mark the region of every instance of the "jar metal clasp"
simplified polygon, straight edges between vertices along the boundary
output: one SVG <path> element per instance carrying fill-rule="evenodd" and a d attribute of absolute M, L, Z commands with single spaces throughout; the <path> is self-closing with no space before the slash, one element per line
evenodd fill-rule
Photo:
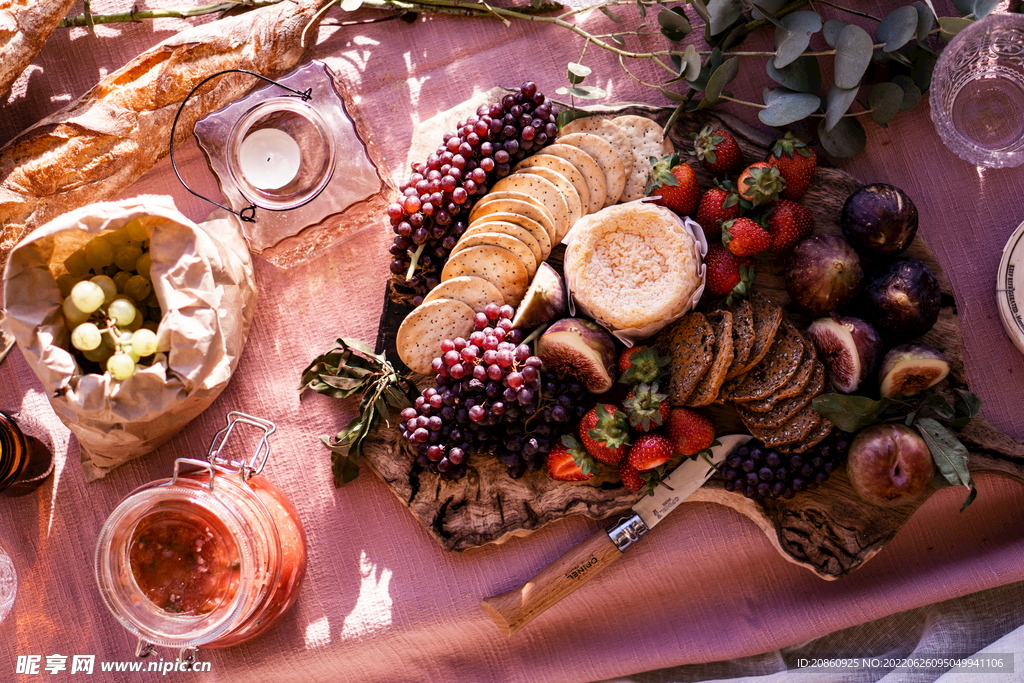
<path fill-rule="evenodd" d="M 276 425 L 270 421 L 237 411 L 231 411 L 227 413 L 227 425 L 214 435 L 206 459 L 202 460 L 193 458 L 179 458 L 175 460 L 173 477 L 164 486 L 174 486 L 180 474 L 182 465 L 209 470 L 208 488 L 213 492 L 215 476 L 219 473 L 229 475 L 240 474 L 244 484 L 249 478 L 262 472 L 270 455 L 269 437 L 276 431 Z M 247 424 L 260 429 L 263 433 L 252 455 L 246 460 L 234 460 L 221 454 L 237 424 Z"/>

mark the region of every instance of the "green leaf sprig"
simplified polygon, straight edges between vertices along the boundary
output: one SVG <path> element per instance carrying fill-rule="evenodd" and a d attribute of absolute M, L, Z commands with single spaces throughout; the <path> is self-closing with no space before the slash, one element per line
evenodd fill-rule
<path fill-rule="evenodd" d="M 391 419 L 391 413 L 411 406 L 420 393 L 412 382 L 398 373 L 383 354 L 377 355 L 369 345 L 358 339 L 338 338 L 330 350 L 314 359 L 303 372 L 299 389 L 300 394 L 308 389 L 338 399 L 360 395 L 359 415 L 334 437 L 324 436 L 320 438 L 332 454 L 332 469 L 335 487 L 340 487 L 358 477 L 363 440 L 382 418 L 388 423 Z"/>
<path fill-rule="evenodd" d="M 931 485 L 936 489 L 951 485 L 968 487 L 969 492 L 961 507 L 961 512 L 975 500 L 978 493 L 968 468 L 969 453 L 952 430 L 960 429 L 980 413 L 981 400 L 970 391 L 954 388 L 952 404 L 945 396 L 937 394 L 915 397 L 911 401 L 882 398 L 877 400 L 863 396 L 832 393 L 820 395 L 812 400 L 812 407 L 843 431 L 853 433 L 873 424 L 888 422 L 902 422 L 918 431 L 927 445 L 938 471 Z"/>

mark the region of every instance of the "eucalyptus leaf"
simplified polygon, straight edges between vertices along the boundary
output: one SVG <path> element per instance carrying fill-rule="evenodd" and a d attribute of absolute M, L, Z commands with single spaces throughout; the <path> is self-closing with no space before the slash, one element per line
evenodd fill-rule
<path fill-rule="evenodd" d="M 785 126 L 805 118 L 819 109 L 821 102 L 817 95 L 809 93 L 788 93 L 774 99 L 766 108 L 759 111 L 758 118 L 767 125 L 778 127 Z"/>
<path fill-rule="evenodd" d="M 855 117 L 844 117 L 830 130 L 825 130 L 825 122 L 823 118 L 819 123 L 818 130 L 819 140 L 826 151 L 833 157 L 844 158 L 855 156 L 863 150 L 866 144 L 866 134 L 863 127 Z"/>
<path fill-rule="evenodd" d="M 885 408 L 888 402 L 884 400 L 874 400 L 864 396 L 829 393 L 820 395 L 812 399 L 812 408 L 821 415 L 834 423 L 840 429 L 850 433 L 854 433 L 865 427 L 878 422 L 878 416 Z"/>
<path fill-rule="evenodd" d="M 841 88 L 847 89 L 854 88 L 858 86 L 871 59 L 873 51 L 873 43 L 871 38 L 864 29 L 854 24 L 849 24 L 842 29 L 837 39 L 834 69 L 835 73 L 835 83 Z"/>
<path fill-rule="evenodd" d="M 721 64 L 712 74 L 708 82 L 705 99 L 710 99 L 713 101 L 708 104 L 714 104 L 720 97 L 725 86 L 737 76 L 739 69 L 739 57 L 732 57 Z"/>
<path fill-rule="evenodd" d="M 903 89 L 897 84 L 890 82 L 879 82 L 872 86 L 868 96 L 868 104 L 871 111 L 872 120 L 879 124 L 888 123 L 899 111 L 903 101 L 904 95 Z"/>
<path fill-rule="evenodd" d="M 343 11 L 350 12 L 354 11 L 360 8 L 363 3 L 363 0 L 343 0 L 341 4 L 341 8 Z"/>
<path fill-rule="evenodd" d="M 935 16 L 929 8 L 922 2 L 918 1 L 913 4 L 918 13 L 918 21 L 916 35 L 918 41 L 925 41 L 933 27 L 935 20 Z"/>
<path fill-rule="evenodd" d="M 591 115 L 590 113 L 582 110 L 570 109 L 564 109 L 558 113 L 556 119 L 556 126 L 560 129 L 570 122 L 576 119 L 585 118 Z"/>
<path fill-rule="evenodd" d="M 926 50 L 919 50 L 909 54 L 913 65 L 910 75 L 921 91 L 926 92 L 930 86 L 930 82 L 937 58 Z"/>
<path fill-rule="evenodd" d="M 599 8 L 601 12 L 614 22 L 621 23 L 622 19 L 616 14 L 606 5 L 600 5 Z"/>
<path fill-rule="evenodd" d="M 765 20 L 777 26 L 782 25 L 781 21 L 775 17 L 775 13 L 782 9 L 786 5 L 786 0 L 751 0 L 750 4 L 754 7 L 751 13 L 752 17 L 756 20 Z"/>
<path fill-rule="evenodd" d="M 908 5 L 896 9 L 885 16 L 876 29 L 876 36 L 877 42 L 884 43 L 883 52 L 892 52 L 900 48 L 917 35 L 919 15 L 916 8 Z"/>
<path fill-rule="evenodd" d="M 693 5 L 694 8 L 697 13 L 705 23 L 710 23 L 710 14 L 703 0 L 687 0 L 688 3 Z"/>
<path fill-rule="evenodd" d="M 973 23 L 972 19 L 953 17 L 940 17 L 938 20 L 940 31 L 940 37 L 947 43 L 961 31 Z"/>
<path fill-rule="evenodd" d="M 910 109 L 917 105 L 922 98 L 922 94 L 920 89 L 911 77 L 905 74 L 899 74 L 893 78 L 893 82 L 900 86 L 904 93 L 903 101 L 900 106 L 900 111 L 905 111 Z"/>
<path fill-rule="evenodd" d="M 821 89 L 821 76 L 820 67 L 817 59 L 813 57 L 802 57 L 781 69 L 776 69 L 773 60 L 766 60 L 766 70 L 770 78 L 789 89 L 798 92 L 815 93 Z"/>
<path fill-rule="evenodd" d="M 1000 4 L 1000 0 L 975 0 L 974 5 L 973 14 L 976 19 L 981 19 L 987 16 Z"/>
<path fill-rule="evenodd" d="M 921 418 L 915 423 L 915 427 L 924 439 L 929 448 L 936 466 L 945 479 L 954 485 L 974 486 L 968 468 L 969 455 L 966 448 L 950 431 L 934 418 Z"/>
<path fill-rule="evenodd" d="M 859 88 L 844 89 L 832 84 L 830 87 L 826 96 L 826 108 L 825 127 L 827 131 L 831 131 L 847 111 L 854 101 L 859 91 Z"/>
<path fill-rule="evenodd" d="M 617 35 L 613 35 L 609 37 L 613 42 L 620 46 L 625 46 L 625 42 L 623 38 Z"/>
<path fill-rule="evenodd" d="M 823 24 L 822 34 L 827 44 L 834 49 L 836 46 L 838 37 L 843 28 L 844 28 L 848 25 L 844 22 L 836 19 L 830 19 Z"/>
<path fill-rule="evenodd" d="M 692 44 L 688 44 L 682 58 L 685 63 L 685 70 L 681 72 L 685 80 L 691 80 L 699 76 L 701 69 L 701 59 L 696 47 Z"/>
<path fill-rule="evenodd" d="M 686 101 L 686 96 L 668 89 L 662 86 L 657 87 L 661 93 L 667 98 L 672 101 L 677 102 L 682 102 Z"/>
<path fill-rule="evenodd" d="M 765 104 L 769 105 L 777 98 L 790 91 L 784 88 L 776 88 L 772 89 L 767 86 L 763 88 L 762 95 L 762 99 Z"/>
<path fill-rule="evenodd" d="M 742 0 L 710 0 L 707 4 L 707 9 L 709 16 L 708 26 L 711 35 L 716 35 L 724 31 L 732 25 L 741 16 L 743 8 Z"/>
<path fill-rule="evenodd" d="M 665 37 L 674 42 L 680 42 L 692 29 L 690 22 L 685 16 L 671 9 L 663 9 L 659 13 L 657 18 L 661 28 L 661 32 Z M 681 12 L 683 8 L 676 8 Z"/>
<path fill-rule="evenodd" d="M 962 15 L 968 15 L 972 14 L 974 10 L 975 0 L 952 0 L 955 8 Z"/>
<path fill-rule="evenodd" d="M 592 70 L 588 67 L 581 64 L 571 62 L 568 63 L 567 78 L 572 85 L 577 85 L 583 82 L 587 76 L 591 74 Z"/>
<path fill-rule="evenodd" d="M 640 15 L 642 19 L 645 19 L 647 15 L 647 11 L 646 6 L 642 0 L 637 0 L 637 7 Z"/>
<path fill-rule="evenodd" d="M 777 27 L 775 33 L 776 54 L 774 58 L 775 67 L 781 69 L 795 60 L 807 49 L 812 35 L 822 29 L 821 17 L 815 12 L 805 11 L 798 11 L 788 15 L 781 21 L 784 27 Z"/>
<path fill-rule="evenodd" d="M 581 86 L 577 85 L 570 88 L 561 87 L 556 90 L 556 93 L 564 95 L 566 94 L 583 99 L 600 99 L 607 96 L 606 91 L 596 86 Z"/>

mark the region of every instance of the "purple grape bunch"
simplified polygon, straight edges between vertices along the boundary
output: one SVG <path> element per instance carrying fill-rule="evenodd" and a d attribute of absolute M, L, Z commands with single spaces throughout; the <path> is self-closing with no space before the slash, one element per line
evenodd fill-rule
<path fill-rule="evenodd" d="M 470 208 L 497 180 L 510 174 L 515 163 L 535 152 L 555 137 L 557 112 L 555 105 L 538 90 L 534 82 L 526 82 L 517 93 L 505 95 L 500 102 L 481 105 L 474 115 L 458 123 L 457 131 L 445 133 L 442 145 L 423 162 L 413 164 L 411 176 L 398 187 L 403 196 L 387 208 L 388 217 L 396 236 L 389 250 L 393 258 L 389 269 L 395 277 L 404 278 L 412 271 L 406 282 L 414 295 L 413 304 L 418 306 L 424 295 L 439 284 L 442 269 L 458 239 L 466 230 Z"/>
<path fill-rule="evenodd" d="M 760 500 L 771 498 L 792 499 L 796 493 L 815 489 L 826 482 L 833 471 L 844 462 L 849 446 L 849 435 L 835 430 L 831 436 L 822 443 L 804 453 L 786 454 L 766 447 L 759 441 L 751 441 L 736 450 L 727 457 L 721 468 L 726 490 L 740 493 L 749 498 Z"/>
<path fill-rule="evenodd" d="M 467 339 L 458 338 L 441 342 L 441 355 L 433 360 L 434 386 L 427 388 L 411 407 L 402 411 L 401 435 L 412 445 L 419 465 L 447 480 L 459 479 L 466 475 L 470 453 L 485 453 L 498 458 L 513 479 L 542 468 L 553 443 L 588 411 L 592 399 L 580 382 L 560 378 L 544 368 L 544 364 L 523 341 L 523 331 L 512 328 L 513 307 L 491 304 L 474 316 L 474 330 Z"/>

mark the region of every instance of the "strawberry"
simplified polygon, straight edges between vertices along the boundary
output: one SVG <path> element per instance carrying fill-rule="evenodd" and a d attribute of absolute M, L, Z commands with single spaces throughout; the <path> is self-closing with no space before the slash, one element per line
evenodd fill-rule
<path fill-rule="evenodd" d="M 658 393 L 658 384 L 649 385 L 641 382 L 627 396 L 624 402 L 624 407 L 631 427 L 640 432 L 648 432 L 660 425 L 668 418 L 670 409 L 666 394 Z"/>
<path fill-rule="evenodd" d="M 701 413 L 685 408 L 678 407 L 671 410 L 667 423 L 666 431 L 670 442 L 675 452 L 688 456 L 693 456 L 710 447 L 715 442 L 715 428 L 713 423 Z"/>
<path fill-rule="evenodd" d="M 709 239 L 713 239 L 721 234 L 721 224 L 738 217 L 741 209 L 738 195 L 733 189 L 728 180 L 720 184 L 716 182 L 716 186 L 705 192 L 700 199 L 695 219 Z"/>
<path fill-rule="evenodd" d="M 749 259 L 736 257 L 719 242 L 711 242 L 705 259 L 706 273 L 706 288 L 713 293 L 719 295 L 729 295 L 725 305 L 731 305 L 733 298 L 744 298 L 747 294 L 754 275 Z"/>
<path fill-rule="evenodd" d="M 563 435 L 562 441 L 553 444 L 547 457 L 547 467 L 549 475 L 554 479 L 560 481 L 585 481 L 593 476 L 594 462 L 578 442 L 570 435 Z"/>
<path fill-rule="evenodd" d="M 655 469 L 665 464 L 671 457 L 673 453 L 673 448 L 671 443 L 664 435 L 653 433 L 638 436 L 629 453 L 629 464 L 637 470 L 641 472 Z"/>
<path fill-rule="evenodd" d="M 786 185 L 780 194 L 783 198 L 795 201 L 803 197 L 812 181 L 816 166 L 816 153 L 801 140 L 795 137 L 790 131 L 784 137 L 776 141 L 768 158 L 768 163 L 778 168 L 781 175 L 786 180 Z"/>
<path fill-rule="evenodd" d="M 767 250 L 771 243 L 771 236 L 760 224 L 749 218 L 740 217 L 723 224 L 722 242 L 733 255 L 741 257 L 752 256 Z"/>
<path fill-rule="evenodd" d="M 620 382 L 631 386 L 642 383 L 652 383 L 656 381 L 667 372 L 667 366 L 671 360 L 667 357 L 658 356 L 653 348 L 645 346 L 635 346 L 625 349 L 620 355 L 619 360 Z"/>
<path fill-rule="evenodd" d="M 787 199 L 780 199 L 768 215 L 768 231 L 771 237 L 770 252 L 778 254 L 790 251 L 798 242 L 812 234 L 814 226 L 814 219 L 809 209 L 802 205 Z"/>
<path fill-rule="evenodd" d="M 659 160 L 651 157 L 652 168 L 645 189 L 646 196 L 661 195 L 654 203 L 664 206 L 681 216 L 691 216 L 696 210 L 700 195 L 695 172 L 688 164 L 680 162 L 678 154 L 674 153 Z"/>
<path fill-rule="evenodd" d="M 634 493 L 639 493 L 646 483 L 638 471 L 630 465 L 628 459 L 623 459 L 619 464 L 619 476 L 625 488 Z"/>
<path fill-rule="evenodd" d="M 713 175 L 721 176 L 740 169 L 743 163 L 742 152 L 732 134 L 723 130 L 712 130 L 711 125 L 706 125 L 700 132 L 694 134 L 694 150 L 689 153 L 696 156 L 706 170 Z"/>
<path fill-rule="evenodd" d="M 782 176 L 778 168 L 767 162 L 757 162 L 746 168 L 738 178 L 737 187 L 740 198 L 746 200 L 753 207 L 768 204 L 776 200 L 784 189 L 786 185 L 786 181 Z"/>
<path fill-rule="evenodd" d="M 616 464 L 624 458 L 630 448 L 627 416 L 613 404 L 599 404 L 584 415 L 580 423 L 579 432 L 580 439 L 587 452 L 600 462 L 608 464 Z"/>

